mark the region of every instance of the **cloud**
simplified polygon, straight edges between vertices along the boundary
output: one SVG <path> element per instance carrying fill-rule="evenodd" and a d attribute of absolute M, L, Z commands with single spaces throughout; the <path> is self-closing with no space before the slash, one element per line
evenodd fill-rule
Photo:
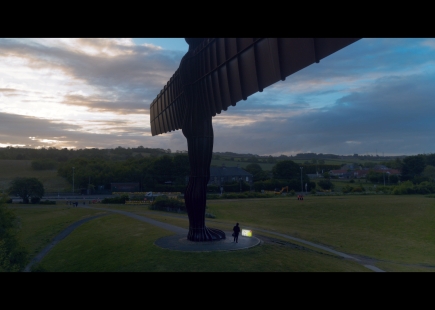
<path fill-rule="evenodd" d="M 281 113 L 265 119 L 258 119 L 254 122 L 247 122 L 243 127 L 223 126 L 224 122 L 215 122 L 215 146 L 221 150 L 240 149 L 245 153 L 264 154 L 294 154 L 300 152 L 307 152 L 347 154 L 382 151 L 391 154 L 413 154 L 434 151 L 434 137 L 429 133 L 435 130 L 435 121 L 434 107 L 435 90 L 433 86 L 435 74 L 426 74 L 395 77 L 387 77 L 376 80 L 356 92 L 344 96 L 328 107 L 316 109 L 311 109 L 298 115 L 289 116 L 287 108 L 281 106 Z M 241 123 L 243 118 L 238 114 Z"/>
<path fill-rule="evenodd" d="M 215 138 L 214 150 L 265 155 L 293 154 L 307 152 L 344 154 L 381 152 L 397 155 L 435 152 L 435 142 L 431 134 L 435 128 L 433 108 L 435 69 L 433 54 L 435 39 L 363 39 L 294 74 L 237 104 L 213 118 Z M 187 150 L 187 143 L 180 130 L 151 138 L 149 127 L 149 105 L 177 69 L 184 52 L 166 50 L 153 45 L 135 45 L 131 39 L 85 39 L 0 39 L 0 145 L 12 145 L 70 147 L 82 148 L 89 147 L 103 148 L 144 146 L 176 150 Z"/>
<path fill-rule="evenodd" d="M 62 103 L 67 105 L 72 106 L 86 107 L 89 111 L 98 112 L 111 112 L 122 115 L 136 113 L 149 114 L 149 104 L 145 104 L 140 96 L 133 94 L 129 95 L 125 95 L 121 94 L 121 99 L 116 96 L 92 95 L 87 96 L 78 94 L 66 94 Z"/>
<path fill-rule="evenodd" d="M 118 40 L 100 39 L 76 39 L 62 40 L 52 39 L 39 42 L 22 40 L 0 39 L 0 50 L 3 58 L 21 59 L 34 70 L 52 71 L 54 75 L 59 72 L 90 85 L 103 92 L 110 92 L 137 93 L 151 102 L 166 83 L 178 67 L 183 53 L 179 52 L 166 51 L 151 45 L 138 45 L 122 43 Z"/>

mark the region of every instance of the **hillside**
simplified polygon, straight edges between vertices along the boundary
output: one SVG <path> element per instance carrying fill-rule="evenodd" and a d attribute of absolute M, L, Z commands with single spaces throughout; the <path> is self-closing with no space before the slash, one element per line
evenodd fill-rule
<path fill-rule="evenodd" d="M 0 160 L 0 191 L 5 191 L 9 186 L 10 181 L 17 177 L 34 177 L 40 180 L 43 184 L 46 192 L 54 192 L 71 191 L 71 186 L 64 178 L 57 176 L 57 170 L 47 170 L 37 171 L 32 169 L 31 164 L 31 160 Z"/>

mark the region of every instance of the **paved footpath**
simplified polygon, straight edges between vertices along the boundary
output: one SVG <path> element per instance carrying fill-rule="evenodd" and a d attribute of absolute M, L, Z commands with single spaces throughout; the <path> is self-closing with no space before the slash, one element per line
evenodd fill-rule
<path fill-rule="evenodd" d="M 245 237 L 241 236 L 238 243 L 232 243 L 232 236 L 221 241 L 208 242 L 200 243 L 187 240 L 188 229 L 165 223 L 126 211 L 117 210 L 84 206 L 78 207 L 104 211 L 121 214 L 159 227 L 175 233 L 176 235 L 163 238 L 156 240 L 155 244 L 163 248 L 171 250 L 188 251 L 229 251 L 245 249 L 260 244 L 260 240 L 255 237 Z M 334 254 L 343 258 L 352 260 L 375 272 L 384 272 L 384 271 L 362 260 L 341 252 L 302 239 L 279 233 L 260 229 L 252 228 L 252 230 L 272 234 L 317 248 Z M 50 244 L 39 253 L 26 267 L 24 271 L 29 272 L 34 264 L 40 262 L 42 259 L 56 244 L 67 236 L 75 229 L 86 222 L 108 214 L 100 214 L 95 216 L 84 219 L 74 223 L 68 227 L 57 236 L 53 240 Z M 231 236 L 231 232 L 226 232 L 227 236 Z"/>
<path fill-rule="evenodd" d="M 83 219 L 72 224 L 54 238 L 51 243 L 47 246 L 31 260 L 31 262 L 25 267 L 24 272 L 30 272 L 32 267 L 35 263 L 39 263 L 46 254 L 58 243 L 66 237 L 74 230 L 78 227 L 87 222 L 96 218 L 107 215 L 108 214 L 100 214 L 98 215 Z"/>

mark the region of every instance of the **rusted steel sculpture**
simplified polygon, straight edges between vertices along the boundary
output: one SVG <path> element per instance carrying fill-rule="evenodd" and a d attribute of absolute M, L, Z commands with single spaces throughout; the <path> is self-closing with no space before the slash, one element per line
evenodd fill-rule
<path fill-rule="evenodd" d="M 210 168 L 213 146 L 213 138 L 212 117 L 240 101 L 274 83 L 314 63 L 360 39 L 358 38 L 186 38 L 189 48 L 179 67 L 150 106 L 150 117 L 152 136 L 181 129 L 187 140 L 190 169 L 189 181 L 185 193 L 185 202 L 189 220 L 188 241 L 211 241 L 225 239 L 225 233 L 221 230 L 205 227 L 206 190 L 210 175 Z"/>

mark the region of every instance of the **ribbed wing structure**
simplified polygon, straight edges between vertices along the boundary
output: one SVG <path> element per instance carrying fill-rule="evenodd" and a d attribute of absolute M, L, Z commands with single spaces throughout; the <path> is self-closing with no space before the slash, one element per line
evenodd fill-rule
<path fill-rule="evenodd" d="M 361 38 L 205 38 L 193 52 L 192 57 L 194 65 L 192 69 L 194 87 L 204 104 L 205 111 L 211 116 L 218 114 L 240 101 L 257 92 L 261 92 L 265 88 L 310 65 L 355 42 Z M 178 69 L 150 105 L 150 117 L 152 136 L 181 129 L 187 105 L 183 92 L 183 85 L 180 76 Z"/>

